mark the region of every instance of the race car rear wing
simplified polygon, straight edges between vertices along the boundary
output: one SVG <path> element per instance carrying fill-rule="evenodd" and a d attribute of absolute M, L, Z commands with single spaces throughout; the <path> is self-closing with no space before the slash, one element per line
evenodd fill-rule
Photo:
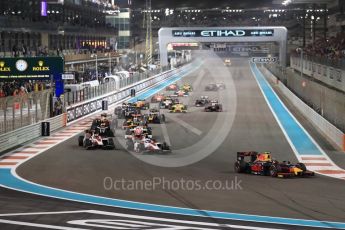
<path fill-rule="evenodd" d="M 244 160 L 245 157 L 251 157 L 251 161 L 255 161 L 257 157 L 258 153 L 259 152 L 253 151 L 248 151 L 246 152 L 237 152 L 237 159 L 240 160 Z"/>

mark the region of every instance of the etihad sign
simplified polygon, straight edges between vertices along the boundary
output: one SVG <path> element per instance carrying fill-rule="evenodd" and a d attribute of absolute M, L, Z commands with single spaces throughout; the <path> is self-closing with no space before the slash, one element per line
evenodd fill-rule
<path fill-rule="evenodd" d="M 0 72 L 10 72 L 11 70 L 11 68 L 10 67 L 6 67 L 5 64 L 5 62 L 4 61 L 0 61 Z"/>
<path fill-rule="evenodd" d="M 201 31 L 201 36 L 206 37 L 241 37 L 246 35 L 246 32 L 243 30 L 203 30 L 205 31 Z"/>
<path fill-rule="evenodd" d="M 32 67 L 32 70 L 35 71 L 48 71 L 50 70 L 49 66 L 44 66 L 44 62 L 42 61 L 38 61 L 38 66 L 34 67 Z"/>

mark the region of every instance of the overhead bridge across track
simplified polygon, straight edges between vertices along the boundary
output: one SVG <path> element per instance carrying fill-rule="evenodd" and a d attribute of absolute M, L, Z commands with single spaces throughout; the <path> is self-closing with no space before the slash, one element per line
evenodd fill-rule
<path fill-rule="evenodd" d="M 161 66 L 166 66 L 168 63 L 167 47 L 169 43 L 182 42 L 190 43 L 191 42 L 211 42 L 215 43 L 219 42 L 223 43 L 228 42 L 275 42 L 279 44 L 279 64 L 286 67 L 287 34 L 287 29 L 284 27 L 170 27 L 168 28 L 161 28 L 158 33 L 159 37 L 160 59 Z"/>

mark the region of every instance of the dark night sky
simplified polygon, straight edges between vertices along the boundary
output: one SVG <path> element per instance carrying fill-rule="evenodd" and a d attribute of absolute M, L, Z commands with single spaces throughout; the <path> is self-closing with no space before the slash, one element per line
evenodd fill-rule
<path fill-rule="evenodd" d="M 244 8 L 255 8 L 259 7 L 272 6 L 272 0 L 152 0 L 152 8 L 174 8 L 191 7 L 200 9 L 205 8 L 223 8 L 228 7 L 237 9 Z M 131 0 L 133 8 L 145 8 L 145 0 Z M 118 4 L 127 4 L 128 0 L 117 0 Z"/>

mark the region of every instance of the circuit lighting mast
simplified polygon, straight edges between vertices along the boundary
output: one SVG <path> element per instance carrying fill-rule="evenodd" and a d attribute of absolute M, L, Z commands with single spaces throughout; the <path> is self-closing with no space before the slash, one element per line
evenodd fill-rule
<path fill-rule="evenodd" d="M 148 66 L 148 64 L 152 64 L 152 28 L 151 5 L 151 0 L 146 0 L 146 10 L 145 14 L 146 34 L 146 58 L 145 62 Z"/>

